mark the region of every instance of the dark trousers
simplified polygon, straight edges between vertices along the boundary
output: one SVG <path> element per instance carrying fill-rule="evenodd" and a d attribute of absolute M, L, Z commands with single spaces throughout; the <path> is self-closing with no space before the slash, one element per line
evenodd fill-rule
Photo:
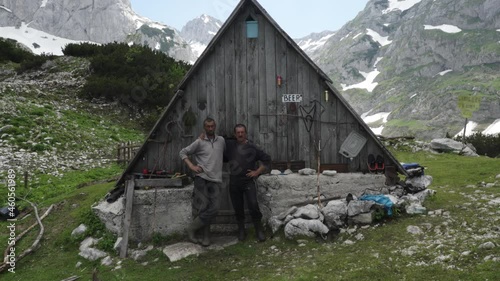
<path fill-rule="evenodd" d="M 219 204 L 220 192 L 221 183 L 218 183 L 206 180 L 200 177 L 196 176 L 194 179 L 194 186 L 192 198 L 192 204 L 193 216 L 196 217 L 198 216 L 204 224 L 210 224 L 213 220 L 217 214 L 219 208 Z"/>
<path fill-rule="evenodd" d="M 260 222 L 262 215 L 259 208 L 257 198 L 257 190 L 255 182 L 252 180 L 247 180 L 245 181 L 230 179 L 230 195 L 236 218 L 238 223 L 244 223 L 245 219 L 244 209 L 244 205 L 245 199 L 253 222 Z"/>

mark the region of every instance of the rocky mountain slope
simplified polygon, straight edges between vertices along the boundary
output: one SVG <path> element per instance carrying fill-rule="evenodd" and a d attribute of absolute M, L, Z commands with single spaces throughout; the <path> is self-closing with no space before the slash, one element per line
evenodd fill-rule
<path fill-rule="evenodd" d="M 500 132 L 500 71 L 500 6 L 496 0 L 469 1 L 465 0 L 371 0 L 359 15 L 344 26 L 318 48 L 306 51 L 325 72 L 330 75 L 349 102 L 376 132 L 386 136 L 413 135 L 422 138 L 442 137 L 447 133 L 454 135 L 463 128 L 465 120 L 458 103 L 459 97 L 479 97 L 478 104 L 468 104 L 478 108 L 469 119 L 468 130 Z"/>
<path fill-rule="evenodd" d="M 61 177 L 68 171 L 77 170 L 84 170 L 107 165 L 116 159 L 115 150 L 117 144 L 124 141 L 142 142 L 144 135 L 137 127 L 138 116 L 132 115 L 123 107 L 115 103 L 107 103 L 100 101 L 90 101 L 79 98 L 78 92 L 84 85 L 89 74 L 89 62 L 85 59 L 70 57 L 59 57 L 54 60 L 49 60 L 38 70 L 17 74 L 12 63 L 0 63 L 0 178 L 11 168 L 15 168 L 18 172 L 26 171 L 33 175 L 44 174 Z"/>
<path fill-rule="evenodd" d="M 196 56 L 199 57 L 215 35 L 221 27 L 223 23 L 219 20 L 205 14 L 192 20 L 187 23 L 182 29 L 180 35 L 186 40 L 193 50 Z"/>
<path fill-rule="evenodd" d="M 410 135 L 425 139 L 454 135 L 463 131 L 466 115 L 468 120 L 466 133 L 481 132 L 491 134 L 500 132 L 500 7 L 497 0 L 402 0 L 370 0 L 363 11 L 339 30 L 316 33 L 296 40 L 300 47 L 330 76 L 341 93 L 376 133 L 386 136 Z M 202 52 L 221 26 L 221 22 L 207 15 L 203 15 L 191 21 L 179 32 L 174 29 L 139 16 L 132 11 L 128 0 L 104 0 L 97 4 L 88 0 L 78 3 L 59 5 L 49 1 L 22 3 L 28 1 L 0 0 L 0 27 L 0 33 L 6 34 L 16 27 L 23 36 L 23 44 L 40 53 L 45 44 L 69 39 L 101 42 L 106 38 L 125 42 L 145 43 L 178 59 L 193 63 Z M 475 111 L 472 115 L 463 114 L 459 106 L 468 106 Z M 470 103 L 458 103 L 464 99 Z M 72 26 L 71 31 L 64 26 Z"/>
<path fill-rule="evenodd" d="M 95 1 L 91 0 L 77 1 L 56 1 L 0 0 L 0 31 L 3 36 L 21 41 L 35 52 L 40 53 L 38 49 L 50 44 L 59 43 L 52 52 L 60 56 L 60 48 L 65 45 L 64 39 L 68 39 L 80 41 L 89 41 L 97 43 L 120 42 L 126 42 L 147 45 L 154 49 L 162 51 L 177 59 L 192 63 L 197 59 L 192 51 L 190 45 L 180 36 L 178 31 L 173 28 L 138 15 L 133 11 L 129 0 L 107 0 Z"/>

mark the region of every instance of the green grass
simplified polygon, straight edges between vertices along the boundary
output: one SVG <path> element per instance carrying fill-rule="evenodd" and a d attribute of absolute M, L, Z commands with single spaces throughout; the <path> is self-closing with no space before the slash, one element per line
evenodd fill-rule
<path fill-rule="evenodd" d="M 453 218 L 404 215 L 383 220 L 375 227 L 356 231 L 364 235 L 365 239 L 348 246 L 341 243 L 347 239 L 357 240 L 345 232 L 335 240 L 309 239 L 302 245 L 295 240 L 288 240 L 281 234 L 263 243 L 255 243 L 252 231 L 246 241 L 219 251 L 211 252 L 171 263 L 161 251 L 162 246 L 183 239 L 183 237 L 157 237 L 151 243 L 158 246 L 145 259 L 138 262 L 128 259 L 123 260 L 121 269 L 112 270 L 118 259 L 115 253 L 111 254 L 114 260 L 113 267 L 101 266 L 99 262 L 89 262 L 78 256 L 78 245 L 82 238 L 71 238 L 70 231 L 83 222 L 92 225 L 94 237 L 104 236 L 108 246 L 115 238 L 105 232 L 89 211 L 89 206 L 103 197 L 112 187 L 112 183 L 89 186 L 73 190 L 40 203 L 41 208 L 45 208 L 50 204 L 59 202 L 56 209 L 44 221 L 46 232 L 41 248 L 17 264 L 16 274 L 2 274 L 2 280 L 28 280 L 36 276 L 38 280 L 59 280 L 75 275 L 81 276 L 81 280 L 91 280 L 92 272 L 95 267 L 101 280 L 496 280 L 498 272 L 498 262 L 483 260 L 489 255 L 500 257 L 500 248 L 484 250 L 468 246 L 473 238 L 457 235 L 467 232 L 463 225 L 473 228 L 474 235 L 485 235 L 491 227 L 494 218 L 473 208 L 465 208 L 469 196 L 475 196 L 480 189 L 482 195 L 491 198 L 500 196 L 500 187 L 481 189 L 466 187 L 483 182 L 494 182 L 496 175 L 500 173 L 500 159 L 481 157 L 463 157 L 451 154 L 432 154 L 423 152 L 413 153 L 408 150 L 402 149 L 393 153 L 401 162 L 417 162 L 426 167 L 425 174 L 432 175 L 434 180 L 431 188 L 437 190 L 437 194 L 426 201 L 425 206 L 429 210 L 443 209 L 450 212 Z M 409 235 L 405 228 L 410 225 L 420 225 L 427 222 L 440 231 L 444 234 Z M 403 254 L 403 250 L 425 242 L 432 245 L 410 256 Z M 72 178 L 70 182 L 87 181 L 109 175 L 94 173 L 94 177 Z M 33 234 L 20 244 L 20 249 L 25 248 L 33 238 Z M 442 263 L 434 264 L 437 255 L 445 256 Z M 454 230 L 457 238 L 451 239 L 445 237 Z M 441 240 L 439 248 L 432 244 L 434 240 Z M 461 256 L 460 252 L 471 251 L 470 256 Z M 77 261 L 82 262 L 82 267 L 74 268 Z M 488 199 L 480 199 L 478 203 L 485 204 Z"/>

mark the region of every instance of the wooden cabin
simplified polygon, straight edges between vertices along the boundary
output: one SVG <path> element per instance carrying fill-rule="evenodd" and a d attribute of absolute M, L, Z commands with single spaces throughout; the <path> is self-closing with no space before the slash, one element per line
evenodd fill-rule
<path fill-rule="evenodd" d="M 369 173 L 367 161 L 370 154 L 383 156 L 386 167 L 395 173 L 407 174 L 399 162 L 394 158 L 332 84 L 330 79 L 279 26 L 256 0 L 242 0 L 237 6 L 203 53 L 178 86 L 178 90 L 153 128 L 144 143 L 119 180 L 118 185 L 123 184 L 127 175 L 139 175 L 145 171 L 160 171 L 190 173 L 179 156 L 179 151 L 196 139 L 203 130 L 203 120 L 207 117 L 215 118 L 218 135 L 232 136 L 234 124 L 241 123 L 247 125 L 249 138 L 271 155 L 275 167 L 298 167 L 303 166 L 317 169 L 318 157 L 322 168 L 335 168 L 340 172 Z M 343 147 L 353 145 L 360 149 L 359 154 L 351 155 L 340 152 Z"/>

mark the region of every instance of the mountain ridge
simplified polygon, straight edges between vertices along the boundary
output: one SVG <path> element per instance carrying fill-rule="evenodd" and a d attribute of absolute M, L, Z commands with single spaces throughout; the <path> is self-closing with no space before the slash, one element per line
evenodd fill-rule
<path fill-rule="evenodd" d="M 500 125 L 500 78 L 498 74 L 500 67 L 500 12 L 494 0 L 481 0 L 473 2 L 462 0 L 408 0 L 404 1 L 388 0 L 370 0 L 362 11 L 353 19 L 336 31 L 324 31 L 294 40 L 308 55 L 333 81 L 334 85 L 377 135 L 394 136 L 407 134 L 416 135 L 426 139 L 459 133 L 463 129 L 464 119 L 458 104 L 459 97 L 481 95 L 480 107 L 469 117 L 468 133 L 479 132 L 499 132 L 488 127 Z M 126 35 L 124 42 L 146 44 L 152 48 L 162 51 L 177 59 L 193 63 L 201 54 L 223 23 L 208 15 L 202 15 L 188 22 L 180 31 L 139 16 L 131 10 L 129 0 L 118 1 L 106 0 L 108 4 L 112 2 L 124 11 L 129 11 L 129 22 L 136 23 L 135 32 Z M 10 11 L 4 4 L 0 16 Z M 36 8 L 32 7 L 21 14 L 20 18 Z M 13 0 L 3 0 L 0 4 L 13 3 Z"/>

